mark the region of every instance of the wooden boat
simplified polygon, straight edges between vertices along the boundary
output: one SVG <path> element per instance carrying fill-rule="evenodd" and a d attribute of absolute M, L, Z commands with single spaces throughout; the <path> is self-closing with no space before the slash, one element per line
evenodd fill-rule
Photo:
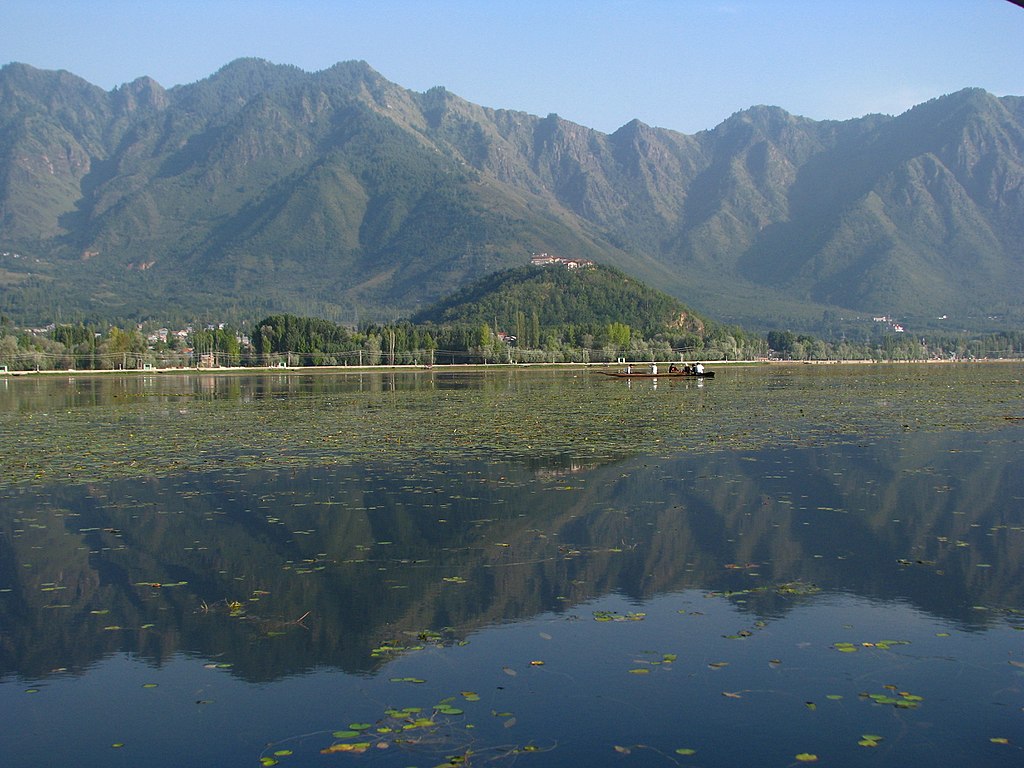
<path fill-rule="evenodd" d="M 662 378 L 713 378 L 715 375 L 714 371 L 705 370 L 703 373 L 688 372 L 683 370 L 671 371 L 652 373 L 648 371 L 598 371 L 596 372 L 608 376 L 623 378 L 647 378 L 651 379 Z"/>

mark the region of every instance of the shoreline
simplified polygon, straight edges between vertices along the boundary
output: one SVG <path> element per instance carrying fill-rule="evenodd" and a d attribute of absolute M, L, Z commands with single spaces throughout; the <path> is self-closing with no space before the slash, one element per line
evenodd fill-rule
<path fill-rule="evenodd" d="M 583 363 L 557 362 L 553 363 L 509 363 L 434 365 L 412 364 L 351 366 L 347 365 L 325 366 L 277 366 L 257 367 L 245 366 L 209 368 L 186 367 L 130 369 L 64 369 L 9 371 L 0 370 L 0 380 L 7 377 L 98 376 L 241 375 L 252 374 L 312 374 L 426 372 L 446 371 L 451 372 L 524 369 L 581 371 L 616 368 L 624 364 L 618 363 Z M 707 361 L 706 367 L 730 367 L 822 365 L 970 365 L 1024 363 L 1024 358 L 983 358 L 970 360 L 931 359 L 927 360 L 751 360 Z M 660 367 L 679 363 L 675 361 L 652 361 Z M 633 366 L 649 366 L 651 362 L 630 361 Z"/>

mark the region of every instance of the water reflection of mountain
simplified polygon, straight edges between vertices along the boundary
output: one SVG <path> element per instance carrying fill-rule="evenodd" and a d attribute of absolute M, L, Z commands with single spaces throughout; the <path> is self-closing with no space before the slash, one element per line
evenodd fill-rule
<path fill-rule="evenodd" d="M 249 679 L 267 679 L 328 664 L 354 671 L 374 669 L 386 645 L 405 646 L 458 639 L 479 626 L 572 608 L 587 599 L 614 591 L 641 600 L 664 591 L 687 589 L 741 593 L 744 607 L 763 618 L 783 614 L 810 586 L 911 603 L 936 615 L 977 626 L 1023 606 L 1024 527 L 1019 514 L 1024 490 L 1017 430 L 979 435 L 960 433 L 910 435 L 877 444 L 642 458 L 583 468 L 569 459 L 546 466 L 473 464 L 323 467 L 276 471 L 221 472 L 8 492 L 0 502 L 0 673 L 36 677 L 57 669 L 77 670 L 118 649 L 160 662 L 179 650 L 229 662 Z M 776 588 L 793 581 L 802 586 L 794 591 Z"/>

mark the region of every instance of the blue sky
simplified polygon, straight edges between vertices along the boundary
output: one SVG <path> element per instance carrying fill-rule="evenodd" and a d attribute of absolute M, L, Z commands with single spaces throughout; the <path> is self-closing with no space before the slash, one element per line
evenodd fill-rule
<path fill-rule="evenodd" d="M 814 119 L 844 119 L 874 112 L 897 114 L 922 101 L 969 86 L 982 87 L 998 95 L 1024 95 L 1024 9 L 1002 0 L 473 0 L 0 0 L 0 62 L 19 61 L 44 69 L 66 69 L 107 90 L 146 74 L 168 87 L 202 79 L 237 57 L 254 56 L 316 72 L 343 60 L 362 59 L 396 84 L 421 92 L 438 84 L 475 103 L 544 115 L 553 113 L 608 133 L 632 119 L 689 133 L 712 128 L 731 114 L 756 104 L 771 104 Z"/>

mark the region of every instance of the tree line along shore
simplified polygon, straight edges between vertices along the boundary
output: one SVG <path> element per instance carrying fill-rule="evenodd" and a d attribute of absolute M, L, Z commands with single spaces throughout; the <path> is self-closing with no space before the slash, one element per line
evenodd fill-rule
<path fill-rule="evenodd" d="M 175 332 L 83 324 L 61 325 L 32 330 L 0 325 L 0 372 L 168 370 L 180 369 L 293 368 L 523 364 L 597 364 L 671 362 L 803 361 L 817 363 L 856 361 L 945 361 L 1023 358 L 1024 332 L 1002 332 L 980 335 L 919 335 L 886 333 L 863 339 L 831 341 L 786 331 L 770 331 L 762 335 L 727 326 L 707 327 L 700 332 L 665 329 L 641 330 L 622 323 L 535 328 L 516 335 L 487 324 L 373 324 L 355 329 L 315 318 L 280 315 L 265 318 L 246 332 L 224 325 L 190 328 Z"/>

